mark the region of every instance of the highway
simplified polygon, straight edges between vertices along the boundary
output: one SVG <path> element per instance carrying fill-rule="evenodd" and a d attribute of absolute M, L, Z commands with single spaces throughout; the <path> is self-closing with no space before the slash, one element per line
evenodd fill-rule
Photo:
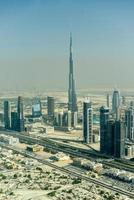
<path fill-rule="evenodd" d="M 41 158 L 41 157 L 29 152 L 25 150 L 21 151 L 23 150 L 16 148 L 12 146 L 10 146 L 4 143 L 0 142 L 0 145 L 5 148 L 8 149 L 13 150 L 15 152 L 28 157 L 38 160 L 39 162 L 44 164 L 57 170 L 66 174 L 71 175 L 71 176 L 80 178 L 86 181 L 91 182 L 95 184 L 105 188 L 113 191 L 118 193 L 129 197 L 133 199 L 134 199 L 134 193 L 129 192 L 118 187 L 114 186 L 112 186 L 112 185 L 101 181 L 97 179 L 91 178 L 74 171 L 70 171 L 70 170 L 63 168 L 65 167 L 60 167 L 45 160 Z"/>
<path fill-rule="evenodd" d="M 104 159 L 103 155 L 99 153 L 86 149 L 88 150 L 81 148 L 72 146 L 68 144 L 55 141 L 52 140 L 47 138 L 36 138 L 28 136 L 22 133 L 14 132 L 11 131 L 11 132 L 2 131 L 1 133 L 14 136 L 19 138 L 20 141 L 31 144 L 38 144 L 43 146 L 52 151 L 61 151 L 68 154 L 72 156 L 79 157 L 92 160 L 91 159 L 95 160 L 95 158 L 102 158 Z M 128 171 L 134 173 L 134 165 L 124 162 L 120 160 L 117 163 L 117 160 L 114 160 L 110 161 L 110 162 L 105 159 L 102 163 L 104 165 L 120 169 Z M 110 158 L 108 155 L 107 158 Z"/>

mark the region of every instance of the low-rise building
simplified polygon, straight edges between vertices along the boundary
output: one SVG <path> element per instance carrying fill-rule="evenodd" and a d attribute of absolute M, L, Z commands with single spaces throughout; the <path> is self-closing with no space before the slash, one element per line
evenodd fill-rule
<path fill-rule="evenodd" d="M 57 161 L 65 161 L 70 159 L 69 155 L 66 155 L 66 154 L 62 152 L 59 152 L 57 153 L 49 158 L 49 159 Z"/>
<path fill-rule="evenodd" d="M 54 127 L 52 126 L 47 126 L 43 123 L 40 122 L 34 123 L 33 124 L 27 125 L 27 129 L 30 135 L 31 132 L 31 134 L 34 133 L 35 134 L 36 132 L 36 134 L 40 133 L 41 134 L 45 133 L 46 134 L 50 133 L 54 133 Z"/>
<path fill-rule="evenodd" d="M 44 147 L 43 149 L 43 146 L 37 145 L 28 145 L 26 148 L 27 152 L 28 151 L 34 152 L 43 151 Z"/>
<path fill-rule="evenodd" d="M 134 175 L 131 173 L 126 171 L 113 168 L 112 169 L 108 169 L 105 173 L 105 175 L 106 175 L 113 178 L 121 180 L 125 182 L 129 182 L 134 183 Z"/>
<path fill-rule="evenodd" d="M 10 145 L 15 145 L 19 143 L 19 138 L 16 138 L 12 136 L 1 134 L 0 135 L 0 141 L 6 143 Z"/>
<path fill-rule="evenodd" d="M 82 167 L 86 169 L 88 169 L 98 172 L 102 170 L 103 168 L 103 167 L 102 163 L 99 163 L 95 162 L 85 159 L 78 158 L 74 158 L 73 160 L 73 164 L 77 166 Z"/>

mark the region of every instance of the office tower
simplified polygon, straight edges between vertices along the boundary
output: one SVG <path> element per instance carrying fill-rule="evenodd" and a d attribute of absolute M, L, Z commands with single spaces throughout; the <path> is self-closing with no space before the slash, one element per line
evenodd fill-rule
<path fill-rule="evenodd" d="M 114 151 L 114 156 L 118 158 L 123 158 L 125 154 L 125 123 L 119 120 L 120 121 L 116 121 L 115 124 L 115 136 Z"/>
<path fill-rule="evenodd" d="M 62 127 L 63 125 L 63 112 L 60 112 L 58 115 L 58 126 Z"/>
<path fill-rule="evenodd" d="M 122 103 L 125 107 L 126 103 L 126 99 L 125 96 L 122 96 Z"/>
<path fill-rule="evenodd" d="M 131 107 L 129 107 L 125 112 L 125 117 L 126 131 L 126 138 L 131 139 L 129 140 L 134 140 L 134 109 Z"/>
<path fill-rule="evenodd" d="M 4 101 L 4 121 L 5 127 L 6 129 L 10 129 L 11 125 L 11 116 L 10 109 L 10 105 L 9 101 Z"/>
<path fill-rule="evenodd" d="M 121 103 L 120 98 L 120 94 L 118 90 L 114 90 L 112 100 L 112 110 L 113 114 L 115 114 L 116 121 L 117 120 L 119 120 L 120 116 L 120 107 Z"/>
<path fill-rule="evenodd" d="M 47 99 L 47 113 L 49 118 L 53 118 L 54 117 L 55 103 L 54 97 L 52 97 L 48 96 Z"/>
<path fill-rule="evenodd" d="M 70 50 L 69 65 L 69 83 L 68 98 L 68 110 L 70 110 L 73 114 L 73 112 L 77 112 L 78 108 L 77 110 L 77 99 L 75 89 L 75 82 L 74 78 L 73 65 L 72 49 L 72 37 L 70 34 Z"/>
<path fill-rule="evenodd" d="M 69 111 L 65 111 L 63 114 L 62 121 L 62 126 L 65 127 L 71 128 L 72 126 L 71 122 L 72 120 L 72 115 L 71 111 L 67 110 Z"/>
<path fill-rule="evenodd" d="M 33 99 L 32 112 L 32 116 L 35 117 L 41 117 L 42 115 L 42 111 L 40 98 L 37 98 L 37 97 Z"/>
<path fill-rule="evenodd" d="M 93 110 L 91 106 L 91 102 L 90 102 L 89 98 L 86 98 L 84 102 L 83 103 L 83 132 L 84 142 L 88 144 L 88 143 L 92 143 L 93 141 Z"/>
<path fill-rule="evenodd" d="M 108 93 L 107 95 L 107 106 L 109 109 L 110 105 L 110 97 Z"/>
<path fill-rule="evenodd" d="M 63 127 L 67 126 L 67 111 L 65 111 L 63 112 L 62 121 L 62 125 Z"/>
<path fill-rule="evenodd" d="M 106 153 L 107 151 L 107 135 L 108 129 L 109 113 L 109 108 L 104 106 L 103 105 L 100 109 L 100 149 L 101 153 Z"/>
<path fill-rule="evenodd" d="M 78 113 L 76 112 L 72 112 L 71 115 L 71 123 L 72 127 L 76 128 L 78 123 Z"/>
<path fill-rule="evenodd" d="M 0 113 L 0 122 L 3 123 L 4 123 L 4 113 Z"/>
<path fill-rule="evenodd" d="M 125 124 L 124 122 L 119 120 L 120 121 L 109 120 L 108 123 L 107 128 L 108 126 L 107 130 L 106 141 L 107 141 L 105 145 L 105 154 L 117 157 L 118 158 L 123 158 L 125 154 Z"/>
<path fill-rule="evenodd" d="M 130 107 L 134 108 L 134 100 L 132 101 L 130 101 Z"/>
<path fill-rule="evenodd" d="M 58 115 L 59 113 L 58 112 L 54 112 L 54 120 L 53 124 L 54 126 L 58 126 Z"/>
<path fill-rule="evenodd" d="M 54 121 L 54 126 L 58 126 L 62 127 L 63 125 L 63 112 L 61 111 L 59 112 L 55 112 L 54 115 L 54 120 L 53 123 Z"/>
<path fill-rule="evenodd" d="M 114 156 L 114 148 L 115 134 L 115 121 L 112 119 L 111 118 L 108 122 L 108 126 L 106 127 L 108 127 L 106 137 L 106 144 L 105 147 L 106 145 L 105 152 L 105 153 L 109 155 Z"/>
<path fill-rule="evenodd" d="M 16 112 L 11 112 L 11 130 L 18 131 L 18 126 L 17 128 L 18 122 L 18 113 Z"/>
<path fill-rule="evenodd" d="M 70 110 L 68 110 L 67 115 L 67 127 L 70 128 L 71 128 L 72 123 L 71 125 L 72 118 L 72 115 Z M 74 124 L 75 126 L 75 121 Z"/>
<path fill-rule="evenodd" d="M 21 96 L 18 97 L 17 113 L 18 116 L 17 117 L 17 129 L 19 132 L 23 132 L 25 130 L 24 126 L 24 122 L 23 109 L 23 100 Z"/>

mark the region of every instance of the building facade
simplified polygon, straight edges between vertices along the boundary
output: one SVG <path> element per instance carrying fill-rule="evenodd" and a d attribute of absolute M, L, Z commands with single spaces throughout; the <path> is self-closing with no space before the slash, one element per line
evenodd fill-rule
<path fill-rule="evenodd" d="M 86 98 L 84 102 L 83 103 L 83 134 L 84 142 L 88 144 L 88 143 L 92 143 L 93 141 L 93 111 L 90 100 L 88 99 L 90 98 Z"/>
<path fill-rule="evenodd" d="M 130 140 L 134 140 L 134 111 L 133 107 L 129 107 L 125 112 L 125 116 L 126 128 L 126 138 Z"/>
<path fill-rule="evenodd" d="M 6 129 L 10 129 L 11 127 L 11 116 L 10 105 L 9 101 L 4 101 L 4 121 L 5 127 Z"/>
<path fill-rule="evenodd" d="M 109 108 L 105 106 L 102 106 L 100 109 L 100 152 L 102 153 L 106 153 L 107 151 L 107 135 L 108 129 L 109 113 Z"/>
<path fill-rule="evenodd" d="M 70 110 L 72 112 L 77 112 L 78 108 L 77 107 L 77 99 L 75 89 L 75 85 L 74 74 L 73 63 L 72 48 L 72 37 L 70 34 L 70 49 L 69 64 L 69 82 L 68 97 L 68 110 Z"/>
<path fill-rule="evenodd" d="M 41 102 L 40 98 L 37 98 L 37 97 L 33 99 L 32 110 L 32 116 L 35 117 L 41 117 L 42 115 L 42 111 Z"/>
<path fill-rule="evenodd" d="M 120 121 L 115 121 L 115 138 L 114 142 L 115 140 L 114 145 L 114 156 L 118 158 L 123 158 L 125 155 L 125 123 L 119 120 Z"/>
<path fill-rule="evenodd" d="M 48 96 L 47 99 L 47 113 L 49 118 L 53 118 L 54 116 L 55 106 L 55 102 L 54 97 L 52 97 Z"/>
<path fill-rule="evenodd" d="M 116 88 L 113 93 L 112 100 L 112 113 L 114 114 L 114 118 L 117 120 L 119 120 L 120 116 L 120 112 L 121 100 L 120 93 Z"/>
<path fill-rule="evenodd" d="M 24 125 L 24 121 L 23 106 L 23 100 L 21 96 L 18 97 L 17 113 L 17 129 L 19 132 L 23 132 L 25 129 Z"/>

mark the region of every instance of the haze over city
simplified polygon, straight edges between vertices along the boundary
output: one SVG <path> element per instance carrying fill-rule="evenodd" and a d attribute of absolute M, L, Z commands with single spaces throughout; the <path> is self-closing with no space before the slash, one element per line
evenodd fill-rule
<path fill-rule="evenodd" d="M 133 54 L 134 46 L 134 1 L 130 0 L 52 0 L 0 0 L 0 118 L 0 200 L 98 200 L 134 200 L 134 82 L 133 74 L 134 58 Z"/>
<path fill-rule="evenodd" d="M 76 81 L 76 87 L 79 89 L 101 87 L 108 87 L 112 88 L 116 85 L 119 87 L 131 88 L 134 83 L 133 74 L 134 59 L 133 55 L 134 45 L 134 1 L 130 0 L 114 0 L 110 1 L 104 0 L 85 1 L 58 0 L 54 1 L 44 0 L 25 0 L 21 1 L 11 0 L 0 1 L 0 42 L 1 46 L 0 51 L 0 69 L 2 73 L 0 73 L 0 90 L 30 90 L 36 88 L 37 90 L 42 89 L 61 89 L 65 90 L 68 86 L 68 77 L 69 37 L 70 32 L 72 32 L 73 42 L 73 50 L 74 66 Z"/>

